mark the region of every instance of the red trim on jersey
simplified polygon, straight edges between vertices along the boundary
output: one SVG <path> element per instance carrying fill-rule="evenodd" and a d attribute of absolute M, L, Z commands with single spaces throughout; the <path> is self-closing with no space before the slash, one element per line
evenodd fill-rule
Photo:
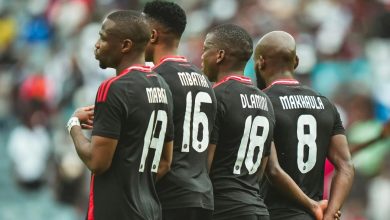
<path fill-rule="evenodd" d="M 86 220 L 94 220 L 94 179 L 95 177 L 93 173 L 91 177 L 90 188 L 89 198 L 88 215 L 88 219 Z"/>
<path fill-rule="evenodd" d="M 266 90 L 276 84 L 289 85 L 294 85 L 299 84 L 299 81 L 298 81 L 294 79 L 280 79 L 273 81 L 271 84 L 264 89 L 262 90 Z"/>
<path fill-rule="evenodd" d="M 107 83 L 110 79 L 106 80 L 101 84 L 101 85 L 98 90 L 97 102 L 100 102 L 102 99 L 102 95 L 103 97 L 104 90 L 107 84 Z"/>
<path fill-rule="evenodd" d="M 117 76 L 105 81 L 102 85 L 98 92 L 98 97 L 97 102 L 103 102 L 106 100 L 109 88 L 112 83 L 126 74 L 134 70 L 141 71 L 141 72 L 150 73 L 152 70 L 150 66 L 133 65 L 125 69 Z"/>
<path fill-rule="evenodd" d="M 160 59 L 159 63 L 154 66 L 153 69 L 154 69 L 163 63 L 167 61 L 180 62 L 188 62 L 186 58 L 183 56 L 165 56 Z"/>
<path fill-rule="evenodd" d="M 230 80 L 234 80 L 238 81 L 242 83 L 248 84 L 252 84 L 252 82 L 250 78 L 240 75 L 230 75 L 223 78 L 223 79 L 213 85 L 213 89 L 214 88 Z"/>

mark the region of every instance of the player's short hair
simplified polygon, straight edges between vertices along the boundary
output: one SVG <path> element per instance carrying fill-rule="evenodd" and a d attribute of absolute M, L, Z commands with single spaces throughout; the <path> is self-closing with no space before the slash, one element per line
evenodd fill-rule
<path fill-rule="evenodd" d="M 187 23 L 186 15 L 184 10 L 180 6 L 175 3 L 166 1 L 154 1 L 152 2 L 148 2 L 145 6 L 143 12 L 147 18 L 150 18 L 155 21 L 162 25 L 166 28 L 166 31 L 173 33 L 180 38 L 184 31 Z"/>
<path fill-rule="evenodd" d="M 112 30 L 113 34 L 120 38 L 127 39 L 131 39 L 133 43 L 133 47 L 140 50 L 145 50 L 146 46 L 150 39 L 151 35 L 150 27 L 144 17 L 141 13 L 133 10 L 118 10 L 120 11 L 115 11 L 109 14 L 107 18 L 115 23 L 115 29 Z"/>
<path fill-rule="evenodd" d="M 247 62 L 250 58 L 252 54 L 253 50 L 253 43 L 252 39 L 248 33 L 242 28 L 237 25 L 231 24 L 222 24 L 212 29 L 208 34 L 213 34 L 215 41 L 219 49 L 223 49 L 229 52 L 232 56 L 236 57 L 237 61 Z"/>

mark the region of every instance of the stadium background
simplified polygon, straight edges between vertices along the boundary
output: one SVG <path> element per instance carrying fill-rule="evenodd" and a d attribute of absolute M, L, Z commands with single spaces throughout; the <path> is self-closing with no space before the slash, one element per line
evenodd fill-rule
<path fill-rule="evenodd" d="M 21 219 L 38 220 L 54 219 L 59 220 L 74 220 L 83 219 L 87 203 L 89 174 L 78 158 L 65 128 L 65 123 L 76 107 L 93 103 L 98 85 L 104 79 L 115 74 L 112 70 L 100 70 L 94 58 L 93 51 L 102 19 L 109 11 L 116 9 L 142 9 L 145 0 L 0 0 L 0 220 L 17 220 Z M 205 32 L 220 23 L 232 22 L 242 26 L 252 35 L 255 42 L 265 33 L 272 30 L 286 30 L 297 39 L 300 62 L 296 77 L 302 82 L 315 88 L 335 102 L 342 114 L 343 123 L 348 130 L 348 137 L 351 143 L 358 143 L 376 136 L 380 130 L 382 123 L 390 118 L 390 0 L 227 0 L 181 0 L 177 2 L 187 11 L 188 23 L 180 48 L 180 53 L 199 66 Z M 353 156 L 357 171 L 353 190 L 344 206 L 342 220 L 387 220 L 390 215 L 390 140 L 384 140 L 373 145 Z M 253 73 L 248 66 L 246 73 L 253 77 Z"/>

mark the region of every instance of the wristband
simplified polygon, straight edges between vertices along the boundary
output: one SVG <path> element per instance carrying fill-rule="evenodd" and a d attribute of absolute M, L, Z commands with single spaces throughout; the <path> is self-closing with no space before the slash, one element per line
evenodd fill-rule
<path fill-rule="evenodd" d="M 76 126 L 81 126 L 80 123 L 80 122 L 78 118 L 73 116 L 74 117 L 71 117 L 67 123 L 67 128 L 70 135 L 70 132 L 72 127 L 78 125 Z"/>

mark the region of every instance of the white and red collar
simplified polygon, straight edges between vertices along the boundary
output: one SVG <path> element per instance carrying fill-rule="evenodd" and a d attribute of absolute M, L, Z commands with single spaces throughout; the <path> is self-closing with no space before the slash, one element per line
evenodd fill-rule
<path fill-rule="evenodd" d="M 159 63 L 154 66 L 153 69 L 154 69 L 158 66 L 165 62 L 169 61 L 178 62 L 188 62 L 186 58 L 183 56 L 165 56 L 160 59 Z"/>
<path fill-rule="evenodd" d="M 271 84 L 264 89 L 265 90 L 273 86 L 274 85 L 278 84 L 285 85 L 295 85 L 299 84 L 299 81 L 298 81 L 294 79 L 280 79 L 273 81 Z"/>
<path fill-rule="evenodd" d="M 242 83 L 248 84 L 252 84 L 252 82 L 250 78 L 240 75 L 228 75 L 230 76 L 226 76 L 223 78 L 218 82 L 213 85 L 213 89 L 214 88 L 230 80 L 234 80 L 238 81 Z"/>
<path fill-rule="evenodd" d="M 136 65 L 138 64 L 134 65 L 133 65 L 127 68 L 120 72 L 119 76 L 123 74 L 127 73 L 133 70 L 137 70 L 139 71 L 148 73 L 152 71 L 152 68 L 150 66 Z"/>

